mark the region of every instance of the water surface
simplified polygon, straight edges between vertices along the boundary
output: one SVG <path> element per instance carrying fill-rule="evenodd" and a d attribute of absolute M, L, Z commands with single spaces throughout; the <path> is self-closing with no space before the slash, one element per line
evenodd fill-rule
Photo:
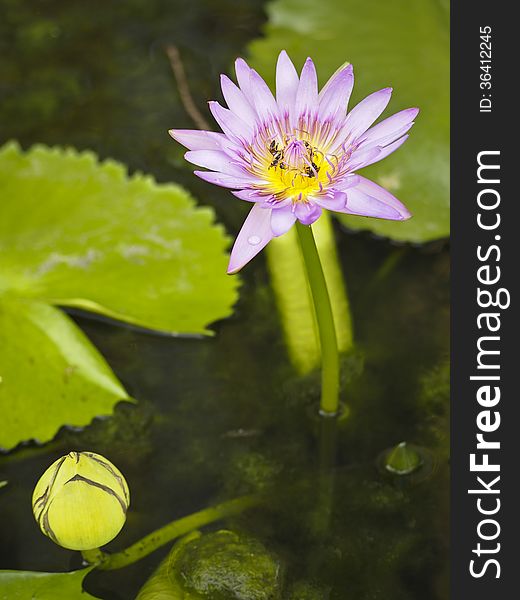
<path fill-rule="evenodd" d="M 225 524 L 257 537 L 282 559 L 287 585 L 302 580 L 311 581 L 323 598 L 334 600 L 443 600 L 447 599 L 448 453 L 448 399 L 449 255 L 443 243 L 425 248 L 399 247 L 363 234 L 352 234 L 336 228 L 336 238 L 351 300 L 357 346 L 355 356 L 345 357 L 345 398 L 351 414 L 338 428 L 336 460 L 325 481 L 320 466 L 319 424 L 313 415 L 319 398 L 319 373 L 298 377 L 288 359 L 264 258 L 259 256 L 244 272 L 240 299 L 234 317 L 214 325 L 215 338 L 187 339 L 160 337 L 75 314 L 77 322 L 100 349 L 138 404 L 119 404 L 112 419 L 97 420 L 82 433 L 63 429 L 52 443 L 40 448 L 31 444 L 0 459 L 0 478 L 10 480 L 0 497 L 0 566 L 6 568 L 53 571 L 79 567 L 78 556 L 55 546 L 41 535 L 31 515 L 30 498 L 35 481 L 52 461 L 70 450 L 88 449 L 106 455 L 125 473 L 132 492 L 132 506 L 126 527 L 109 548 L 119 549 L 167 521 L 244 492 L 261 491 L 268 499 L 264 506 Z M 179 47 L 194 96 L 202 111 L 208 98 L 218 98 L 218 74 L 227 70 L 251 38 L 258 36 L 265 17 L 261 0 L 238 1 L 130 0 L 123 3 L 0 0 L 0 119 L 0 142 L 16 138 L 26 147 L 38 142 L 87 148 L 155 175 L 159 181 L 176 181 L 189 188 L 202 204 L 211 204 L 231 234 L 237 232 L 247 208 L 228 193 L 197 180 L 182 159 L 183 150 L 167 137 L 168 127 L 193 127 L 181 104 L 163 47 L 170 43 Z M 132 599 L 166 552 L 167 548 L 122 571 L 88 576 L 87 588 L 104 599 Z M 392 477 L 377 466 L 382 451 L 404 440 L 424 448 L 429 468 L 415 478 Z"/>

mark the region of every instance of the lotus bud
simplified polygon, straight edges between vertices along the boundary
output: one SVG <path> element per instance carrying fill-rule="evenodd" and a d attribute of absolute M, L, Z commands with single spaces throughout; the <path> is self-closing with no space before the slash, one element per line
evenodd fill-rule
<path fill-rule="evenodd" d="M 409 445 L 405 442 L 402 442 L 390 450 L 386 458 L 385 468 L 392 473 L 399 475 L 407 475 L 418 469 L 422 464 L 422 459 L 419 453 L 415 447 Z"/>
<path fill-rule="evenodd" d="M 59 545 L 67 549 L 83 551 L 101 547 L 115 538 L 124 525 L 129 504 L 129 491 L 128 486 L 121 472 L 103 456 L 90 452 L 71 452 L 53 463 L 45 472 L 36 485 L 33 495 L 32 503 L 33 513 L 43 533 Z"/>

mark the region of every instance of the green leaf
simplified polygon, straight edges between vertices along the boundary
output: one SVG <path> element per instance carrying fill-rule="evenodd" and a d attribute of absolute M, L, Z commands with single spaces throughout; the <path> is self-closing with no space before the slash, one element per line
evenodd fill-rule
<path fill-rule="evenodd" d="M 202 600 L 206 598 L 224 598 L 228 600 L 277 600 L 281 598 L 282 571 L 280 562 L 257 540 L 226 530 L 222 530 L 202 535 L 198 532 L 193 532 L 176 543 L 170 553 L 140 591 L 136 600 Z"/>
<path fill-rule="evenodd" d="M 43 442 L 51 439 L 61 425 L 85 426 L 96 416 L 110 414 L 115 403 L 130 399 L 103 358 L 77 326 L 58 309 L 39 301 L 19 299 L 5 294 L 0 299 L 0 326 L 3 342 L 0 346 L 0 412 L 2 419 L 0 430 L 0 447 L 11 448 L 21 441 L 30 438 Z"/>
<path fill-rule="evenodd" d="M 323 0 L 276 0 L 268 5 L 269 21 L 263 38 L 253 42 L 250 47 L 252 63 L 272 83 L 276 57 L 281 49 L 285 48 L 297 65 L 301 65 L 307 56 L 311 56 L 316 63 L 322 84 L 345 61 L 351 62 L 355 67 L 356 81 L 351 106 L 373 91 L 389 86 L 395 88 L 387 115 L 407 107 L 418 106 L 421 110 L 409 139 L 403 147 L 392 156 L 360 172 L 387 188 L 409 207 L 414 217 L 405 223 L 346 216 L 339 217 L 349 228 L 370 230 L 377 234 L 400 240 L 423 242 L 447 236 L 449 231 L 449 16 L 444 3 L 433 0 Z"/>
<path fill-rule="evenodd" d="M 0 600 L 82 600 L 95 599 L 95 597 L 82 590 L 82 582 L 86 575 L 91 571 L 92 567 L 84 569 L 66 573 L 51 573 L 9 570 L 0 571 Z"/>
<path fill-rule="evenodd" d="M 139 174 L 128 178 L 124 166 L 109 160 L 99 164 L 94 153 L 37 146 L 24 154 L 16 144 L 10 143 L 0 150 L 0 292 L 7 291 L 22 297 L 39 299 L 51 304 L 81 308 L 129 323 L 173 334 L 210 334 L 209 324 L 230 314 L 237 295 L 238 279 L 226 276 L 228 241 L 221 227 L 214 224 L 214 212 L 208 208 L 197 208 L 194 201 L 186 191 L 177 185 L 156 184 L 152 178 Z"/>
<path fill-rule="evenodd" d="M 199 594 L 194 595 L 184 589 L 175 574 L 172 574 L 172 567 L 178 559 L 186 547 L 191 541 L 200 537 L 200 532 L 195 531 L 178 540 L 168 555 L 160 564 L 151 576 L 140 590 L 136 600 L 202 600 Z"/>
<path fill-rule="evenodd" d="M 215 225 L 212 209 L 196 207 L 190 195 L 177 185 L 160 185 L 140 173 L 129 178 L 123 166 L 111 160 L 100 164 L 93 153 L 37 146 L 25 153 L 13 142 L 0 148 L 0 328 L 4 340 L 0 352 L 0 408 L 2 416 L 0 447 L 9 448 L 26 439 L 49 440 L 61 425 L 84 426 L 96 416 L 110 414 L 115 403 L 129 397 L 104 360 L 73 322 L 51 305 L 75 307 L 169 334 L 212 334 L 207 325 L 230 314 L 237 292 L 238 279 L 226 276 L 228 241 L 221 227 Z"/>

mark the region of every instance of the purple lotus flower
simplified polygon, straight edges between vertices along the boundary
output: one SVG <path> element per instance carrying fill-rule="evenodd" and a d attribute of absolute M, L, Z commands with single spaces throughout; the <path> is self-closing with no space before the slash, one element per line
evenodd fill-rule
<path fill-rule="evenodd" d="M 340 67 L 319 93 L 315 66 L 310 57 L 306 60 L 300 78 L 286 51 L 279 54 L 276 72 L 276 100 L 261 76 L 240 58 L 235 62 L 238 87 L 225 75 L 221 76 L 222 92 L 229 108 L 224 108 L 217 102 L 209 102 L 210 110 L 223 132 L 187 130 L 170 130 L 171 136 L 190 150 L 184 156 L 191 163 L 210 170 L 194 172 L 201 178 L 211 183 L 232 189 L 234 195 L 253 204 L 232 249 L 227 273 L 236 273 L 267 245 L 272 238 L 286 233 L 298 219 L 302 224 L 310 225 L 318 219 L 324 209 L 355 215 L 394 220 L 405 220 L 411 216 L 405 206 L 385 189 L 355 172 L 360 169 L 383 159 L 403 144 L 418 112 L 415 107 L 403 110 L 371 127 L 387 106 L 393 90 L 389 87 L 371 94 L 347 113 L 347 106 L 354 82 L 352 65 Z"/>

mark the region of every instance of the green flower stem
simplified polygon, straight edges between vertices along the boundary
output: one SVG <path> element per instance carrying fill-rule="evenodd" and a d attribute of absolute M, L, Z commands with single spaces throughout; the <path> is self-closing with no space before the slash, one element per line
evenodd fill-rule
<path fill-rule="evenodd" d="M 336 333 L 331 304 L 323 271 L 311 226 L 306 226 L 297 221 L 296 226 L 314 306 L 319 335 L 321 350 L 322 372 L 322 381 L 320 413 L 325 416 L 333 416 L 338 413 L 339 403 L 339 359 Z"/>
<path fill-rule="evenodd" d="M 258 497 L 248 496 L 234 499 L 200 511 L 173 521 L 149 534 L 124 550 L 113 554 L 105 553 L 98 549 L 91 550 L 82 552 L 84 560 L 102 570 L 112 570 L 121 568 L 134 563 L 171 541 L 192 531 L 214 522 L 240 513 L 258 503 Z"/>
<path fill-rule="evenodd" d="M 82 555 L 84 560 L 88 563 L 92 565 L 101 563 L 107 555 L 99 548 L 94 548 L 94 549 L 82 551 Z"/>

